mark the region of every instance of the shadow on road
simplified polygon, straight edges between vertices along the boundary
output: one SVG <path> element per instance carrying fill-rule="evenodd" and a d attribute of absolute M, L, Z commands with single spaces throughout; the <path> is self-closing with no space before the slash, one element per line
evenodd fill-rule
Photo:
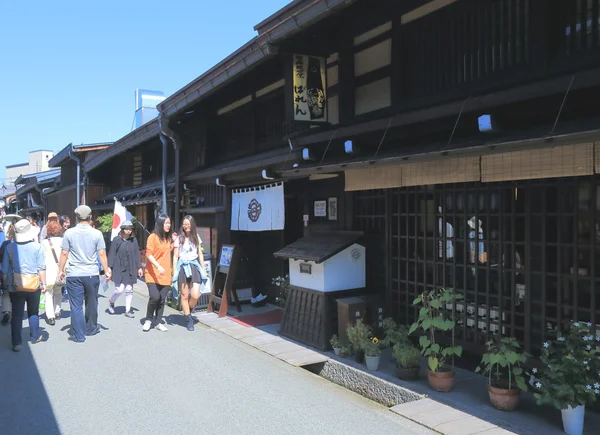
<path fill-rule="evenodd" d="M 23 328 L 23 346 L 21 352 L 12 352 L 10 338 L 10 325 L 1 328 L 0 351 L 0 433 L 5 434 L 34 435 L 40 434 L 51 435 L 61 435 L 58 424 L 40 375 L 38 366 L 31 352 L 31 347 L 40 344 L 32 345 L 25 338 L 29 336 L 29 328 Z"/>

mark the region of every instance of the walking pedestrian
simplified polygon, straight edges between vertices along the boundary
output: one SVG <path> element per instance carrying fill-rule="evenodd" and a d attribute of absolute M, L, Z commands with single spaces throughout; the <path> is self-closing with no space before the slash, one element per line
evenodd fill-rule
<path fill-rule="evenodd" d="M 47 289 L 45 295 L 45 303 L 46 323 L 51 326 L 55 325 L 55 320 L 61 316 L 62 310 L 62 291 L 65 285 L 64 281 L 59 281 L 59 261 L 63 239 L 62 234 L 63 232 L 57 218 L 49 221 L 45 227 L 47 230 L 47 238 L 41 242 L 42 247 L 44 252 L 46 268 Z"/>
<path fill-rule="evenodd" d="M 62 228 L 63 233 L 69 228 L 71 224 L 70 219 L 67 215 L 61 215 L 59 219 L 59 223 Z M 63 302 L 67 302 L 68 300 L 68 296 L 66 291 L 66 287 L 67 286 L 63 287 Z"/>
<path fill-rule="evenodd" d="M 46 277 L 44 255 L 41 245 L 37 241 L 37 233 L 27 219 L 21 219 L 14 226 L 15 232 L 14 236 L 15 240 L 8 243 L 2 265 L 5 282 L 9 291 L 13 310 L 11 324 L 12 350 L 16 352 L 21 351 L 22 339 L 22 327 L 25 305 L 27 303 L 27 314 L 29 326 L 30 340 L 32 344 L 38 343 L 42 338 L 39 328 L 39 318 L 38 313 L 41 293 L 46 292 Z"/>
<path fill-rule="evenodd" d="M 120 226 L 121 230 L 118 236 L 114 238 L 111 244 L 108 257 L 108 265 L 112 274 L 112 279 L 115 285 L 115 289 L 109 301 L 109 312 L 115 315 L 115 303 L 122 293 L 125 292 L 126 303 L 125 316 L 133 319 L 135 316 L 131 308 L 133 297 L 133 287 L 137 281 L 138 277 L 142 278 L 143 274 L 141 266 L 141 262 L 138 243 L 136 238 L 133 234 L 133 225 L 131 221 L 127 220 Z"/>
<path fill-rule="evenodd" d="M 156 329 L 162 332 L 166 332 L 167 328 L 161 322 L 164 310 L 164 307 L 170 288 L 172 272 L 171 269 L 171 254 L 173 243 L 171 235 L 171 219 L 165 214 L 160 214 L 157 219 L 154 232 L 148 237 L 146 251 L 147 264 L 145 278 L 149 293 L 149 299 L 147 307 L 147 314 L 145 322 L 143 326 L 143 331 L 148 332 L 155 323 Z"/>
<path fill-rule="evenodd" d="M 38 242 L 40 232 L 41 230 L 36 220 L 31 216 L 27 216 L 26 218 L 30 223 L 32 228 L 31 229 L 34 235 L 34 239 Z"/>
<path fill-rule="evenodd" d="M 64 233 L 59 268 L 59 280 L 65 280 L 65 266 L 68 258 L 69 265 L 66 277 L 66 285 L 71 311 L 71 330 L 69 339 L 75 342 L 84 342 L 87 336 L 91 336 L 101 332 L 97 323 L 98 317 L 98 293 L 100 282 L 98 258 L 106 272 L 105 276 L 108 281 L 111 277 L 111 273 L 108 268 L 104 238 L 101 232 L 90 226 L 92 210 L 86 205 L 81 205 L 74 210 L 78 224 Z M 85 300 L 85 317 L 82 309 Z"/>
<path fill-rule="evenodd" d="M 47 223 L 43 226 L 40 232 L 39 239 L 40 243 L 48 237 L 47 233 L 47 229 L 48 225 L 50 222 L 54 222 L 58 223 L 58 214 L 54 212 L 52 212 L 48 214 L 48 219 Z"/>
<path fill-rule="evenodd" d="M 70 228 L 71 224 L 70 218 L 66 215 L 61 215 L 59 219 L 59 223 L 63 229 L 63 232 Z"/>
<path fill-rule="evenodd" d="M 197 228 L 194 220 L 192 216 L 188 215 L 184 217 L 179 235 L 175 240 L 174 247 L 173 264 L 176 265 L 173 280 L 173 286 L 177 285 L 181 298 L 181 305 L 186 321 L 186 326 L 189 331 L 194 331 L 194 324 L 191 315 L 191 311 L 196 305 L 200 296 L 201 286 L 206 284 L 207 278 L 202 250 L 201 247 L 202 241 L 197 232 Z"/>
<path fill-rule="evenodd" d="M 3 326 L 7 325 L 10 321 L 12 308 L 9 291 L 3 278 L 4 274 L 2 274 L 2 295 L 0 304 L 2 308 L 2 318 L 0 322 Z M 5 239 L 0 247 L 0 266 L 3 262 L 4 255 L 6 251 L 6 247 L 14 237 L 14 227 L 10 221 L 6 221 L 3 226 L 5 237 Z"/>

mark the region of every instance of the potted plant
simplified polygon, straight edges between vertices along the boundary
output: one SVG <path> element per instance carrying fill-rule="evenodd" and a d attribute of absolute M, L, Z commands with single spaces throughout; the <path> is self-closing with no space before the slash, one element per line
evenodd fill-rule
<path fill-rule="evenodd" d="M 350 356 L 350 350 L 346 345 L 342 344 L 341 343 L 339 350 L 339 357 L 344 358 L 346 358 Z"/>
<path fill-rule="evenodd" d="M 381 351 L 378 338 L 376 336 L 365 342 L 363 346 L 364 348 L 366 365 L 368 370 L 374 371 L 378 370 L 380 361 Z"/>
<path fill-rule="evenodd" d="M 488 391 L 491 403 L 497 409 L 507 411 L 511 411 L 515 409 L 519 403 L 521 390 L 527 391 L 527 386 L 525 380 L 523 366 L 526 362 L 529 355 L 523 352 L 516 339 L 512 337 L 502 337 L 491 340 L 486 343 L 487 351 L 483 356 L 479 367 L 477 367 L 476 372 L 488 375 Z"/>
<path fill-rule="evenodd" d="M 421 305 L 417 321 L 410 326 L 409 334 L 413 333 L 418 329 L 422 329 L 426 333 L 418 338 L 422 355 L 428 358 L 428 380 L 431 387 L 436 391 L 445 392 L 449 391 L 453 388 L 455 379 L 455 372 L 446 365 L 446 360 L 455 356 L 461 357 L 462 351 L 462 346 L 451 346 L 445 347 L 436 341 L 436 332 L 444 332 L 453 331 L 456 322 L 447 318 L 444 308 L 448 303 L 454 306 L 454 302 L 463 297 L 454 293 L 452 289 L 432 289 L 423 293 L 413 301 L 413 305 Z"/>
<path fill-rule="evenodd" d="M 291 287 L 290 283 L 289 274 L 284 276 L 279 276 L 272 279 L 271 283 L 277 287 L 279 287 L 278 296 L 276 296 L 276 304 L 281 307 L 285 307 L 286 303 Z"/>
<path fill-rule="evenodd" d="M 370 327 L 366 325 L 360 319 L 356 321 L 355 326 L 349 325 L 346 332 L 351 345 L 355 353 L 355 358 L 356 362 L 360 363 L 364 362 L 365 351 L 364 347 L 369 338 L 372 334 L 372 331 Z"/>
<path fill-rule="evenodd" d="M 388 317 L 389 318 L 384 319 L 383 322 L 384 337 L 381 341 L 385 347 L 392 347 L 399 344 L 409 343 L 408 336 L 408 328 L 403 325 L 398 325 L 393 319 Z"/>
<path fill-rule="evenodd" d="M 342 346 L 336 334 L 335 334 L 331 337 L 330 342 L 336 356 L 339 356 L 340 350 Z"/>
<path fill-rule="evenodd" d="M 563 330 L 548 324 L 548 333 L 556 339 L 547 341 L 543 345 L 540 359 L 543 366 L 539 369 L 532 369 L 531 374 L 534 379 L 534 385 L 537 391 L 534 395 L 538 404 L 550 404 L 561 411 L 564 431 L 570 435 L 582 435 L 584 422 L 585 406 L 594 402 L 600 393 L 600 376 L 594 369 L 599 354 L 598 345 L 600 338 L 591 332 L 592 323 L 572 322 Z"/>
<path fill-rule="evenodd" d="M 395 344 L 392 350 L 394 358 L 397 364 L 396 374 L 399 379 L 406 380 L 413 380 L 417 379 L 420 369 L 420 360 L 421 356 L 419 350 L 408 342 L 405 343 Z"/>

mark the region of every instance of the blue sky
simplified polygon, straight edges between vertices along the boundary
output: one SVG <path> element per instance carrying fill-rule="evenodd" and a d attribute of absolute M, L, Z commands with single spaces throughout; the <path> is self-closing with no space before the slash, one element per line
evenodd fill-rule
<path fill-rule="evenodd" d="M 135 88 L 159 90 L 169 95 L 187 84 L 256 35 L 252 27 L 290 1 L 286 0 L 243 1 L 239 0 L 217 1 L 198 0 L 140 1 L 106 0 L 99 2 L 77 0 L 37 1 L 21 1 L 5 0 L 0 2 L 0 120 L 2 131 L 0 138 L 0 179 L 5 177 L 4 166 L 27 161 L 27 151 L 39 149 L 58 151 L 71 142 L 75 144 L 114 141 L 131 131 L 135 107 L 134 92 Z"/>

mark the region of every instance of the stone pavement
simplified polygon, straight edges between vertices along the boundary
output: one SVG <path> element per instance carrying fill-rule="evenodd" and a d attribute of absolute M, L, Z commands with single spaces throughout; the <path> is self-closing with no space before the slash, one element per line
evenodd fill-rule
<path fill-rule="evenodd" d="M 428 398 L 391 407 L 391 411 L 410 419 L 445 435 L 510 435 L 514 433 L 499 427 L 491 423 L 448 406 Z"/>
<path fill-rule="evenodd" d="M 201 323 L 231 337 L 281 360 L 287 363 L 298 367 L 313 364 L 326 362 L 329 358 L 304 346 L 285 339 L 279 336 L 266 331 L 265 329 L 243 326 L 235 322 L 227 317 L 219 318 L 216 313 L 201 313 L 196 316 Z"/>
<path fill-rule="evenodd" d="M 494 409 L 489 403 L 486 387 L 487 379 L 472 372 L 457 369 L 457 383 L 452 393 L 438 393 L 431 390 L 424 375 L 417 381 L 400 381 L 395 375 L 395 368 L 389 350 L 385 351 L 378 372 L 368 372 L 363 364 L 358 364 L 351 359 L 344 359 L 334 356 L 333 352 L 318 352 L 278 335 L 279 325 L 269 325 L 256 328 L 242 326 L 227 318 L 218 319 L 216 314 L 198 314 L 200 322 L 290 364 L 297 366 L 307 366 L 312 371 L 329 380 L 382 404 L 391 406 L 390 411 L 414 421 L 440 433 L 450 435 L 456 434 L 505 435 L 513 434 L 534 435 L 541 433 L 547 435 L 563 433 L 559 412 L 549 407 L 538 407 L 531 394 L 522 394 L 519 409 L 512 412 L 505 412 Z M 597 434 L 596 429 L 600 423 L 600 417 L 597 413 L 587 412 L 584 434 Z M 256 309 L 244 304 L 243 314 L 230 309 L 230 316 L 237 317 L 256 313 Z M 323 362 L 314 369 L 308 365 Z M 272 306 L 262 311 L 276 308 Z"/>
<path fill-rule="evenodd" d="M 249 327 L 240 325 L 227 317 L 219 318 L 216 313 L 203 313 L 197 315 L 198 320 L 205 325 L 294 366 L 301 366 L 320 363 L 325 363 L 330 359 L 326 355 L 312 350 L 302 345 L 281 337 L 277 335 L 278 325 L 272 325 L 264 327 Z M 390 407 L 391 411 L 444 435 L 509 435 L 513 433 L 498 426 L 454 408 L 427 398 Z M 245 314 L 254 314 L 247 312 L 250 307 L 244 306 Z M 366 382 L 363 377 L 359 382 Z"/>
<path fill-rule="evenodd" d="M 26 344 L 20 354 L 10 351 L 10 327 L 0 327 L 0 433 L 10 435 L 151 434 L 286 434 L 408 434 L 430 434 L 434 432 L 313 374 L 283 362 L 214 330 L 198 325 L 195 332 L 185 330 L 180 313 L 167 308 L 164 317 L 170 331 L 162 333 L 154 329 L 145 334 L 141 329 L 146 300 L 136 294 L 134 301 L 136 319 L 124 318 L 123 298 L 117 304 L 117 316 L 105 313 L 108 294 L 100 297 L 102 331 L 82 344 L 67 341 L 69 313 L 67 304 L 64 317 L 53 328 L 42 321 L 46 341 L 34 345 Z"/>

